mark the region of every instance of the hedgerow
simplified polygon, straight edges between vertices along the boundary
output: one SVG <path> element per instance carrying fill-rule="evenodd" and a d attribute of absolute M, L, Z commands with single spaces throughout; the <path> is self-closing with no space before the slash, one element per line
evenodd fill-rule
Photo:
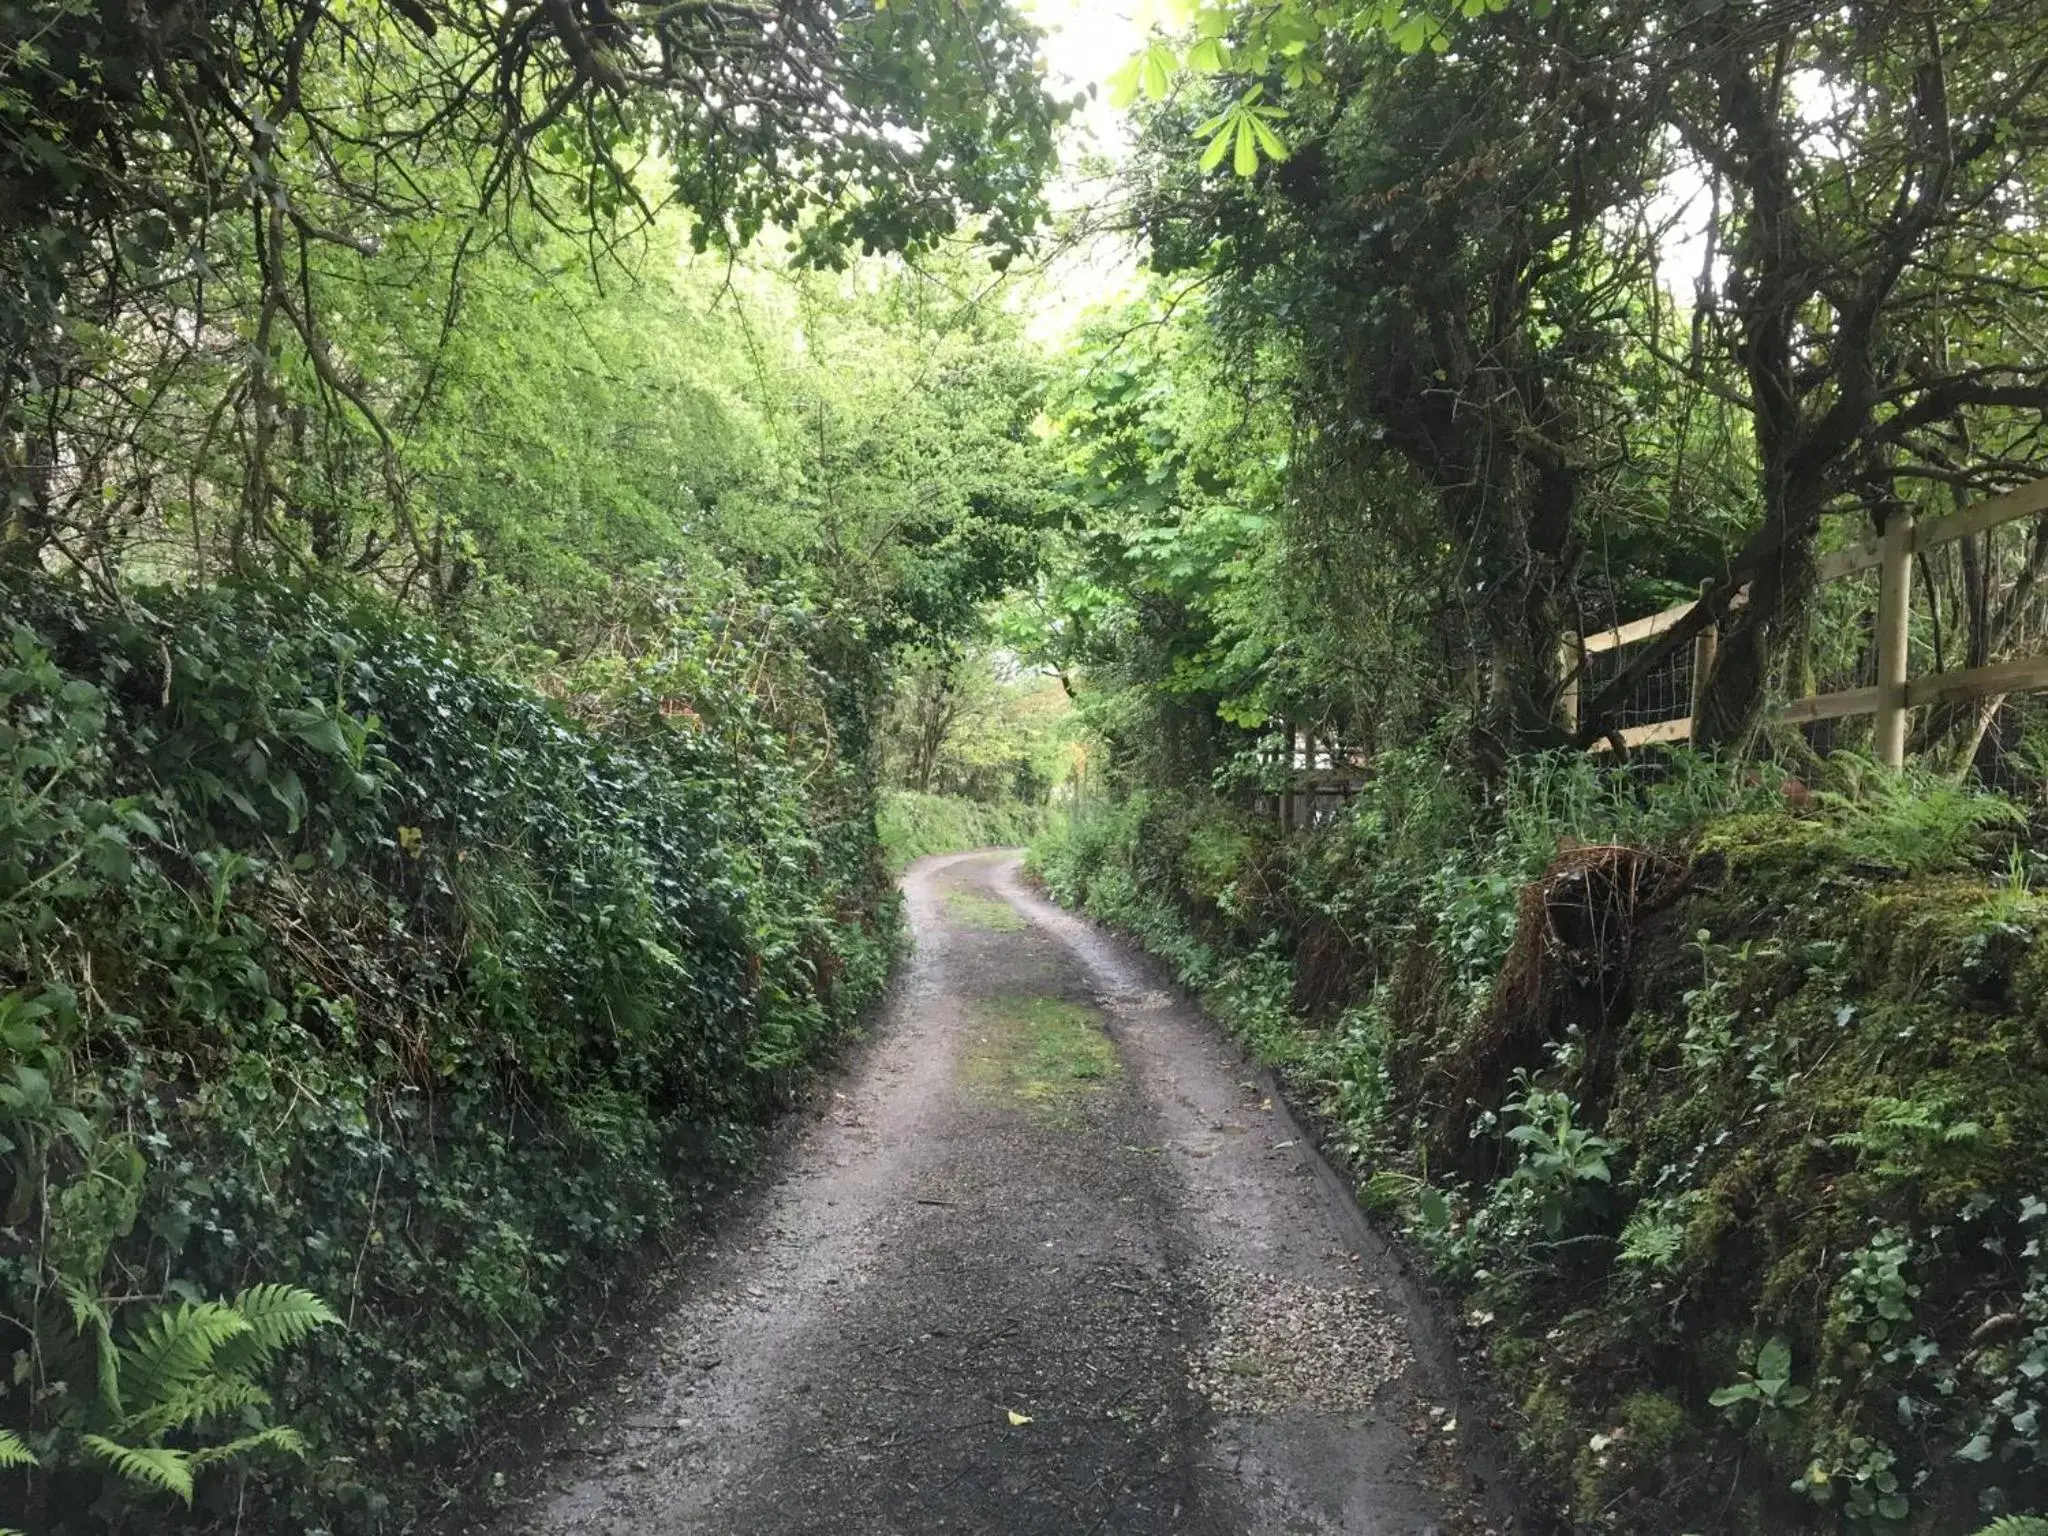
<path fill-rule="evenodd" d="M 0 1144 L 10 1193 L 0 1234 L 0 1330 L 15 1364 L 4 1394 L 0 1505 L 43 1536 L 234 1516 L 244 1529 L 393 1530 L 416 1509 L 425 1468 L 474 1444 L 508 1394 L 545 1369 L 642 1242 L 699 1206 L 813 1053 L 879 995 L 893 950 L 895 909 L 875 851 L 869 781 L 859 756 L 862 690 L 817 664 L 835 642 L 828 623 L 796 605 L 682 622 L 572 713 L 473 665 L 381 604 L 248 585 L 101 599 L 38 577 L 12 577 L 0 602 Z"/>

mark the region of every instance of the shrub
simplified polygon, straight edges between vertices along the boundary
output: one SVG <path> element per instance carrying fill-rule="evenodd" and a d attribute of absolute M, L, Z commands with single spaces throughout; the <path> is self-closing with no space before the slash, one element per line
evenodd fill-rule
<path fill-rule="evenodd" d="M 38 1531 L 86 1531 L 100 1480 L 64 1404 L 92 1396 L 93 1352 L 70 1349 L 74 1337 L 144 1340 L 160 1325 L 134 1297 L 182 1297 L 187 1321 L 258 1285 L 290 1285 L 342 1318 L 228 1393 L 264 1392 L 307 1445 L 305 1471 L 235 1487 L 181 1420 L 127 1428 L 187 1459 L 200 1512 L 223 1503 L 335 1529 L 382 1528 L 403 1512 L 409 1466 L 463 1447 L 646 1236 L 686 1214 L 787 1090 L 790 1072 L 879 993 L 894 938 L 858 764 L 792 745 L 831 733 L 791 729 L 790 714 L 830 707 L 800 648 L 697 645 L 685 630 L 655 663 L 620 678 L 591 728 L 522 688 L 487 675 L 380 607 L 248 588 L 94 601 L 37 578 L 0 591 L 14 620 L 0 672 L 0 1147 L 14 1193 L 0 1250 L 0 1327 L 27 1366 L 5 1393 L 14 1445 L 44 1463 L 31 1487 Z"/>

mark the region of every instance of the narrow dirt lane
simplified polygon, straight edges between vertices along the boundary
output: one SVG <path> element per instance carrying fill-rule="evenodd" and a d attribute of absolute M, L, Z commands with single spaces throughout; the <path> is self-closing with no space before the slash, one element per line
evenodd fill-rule
<path fill-rule="evenodd" d="M 638 1536 L 935 1536 L 939 1533 L 1223 1536 L 1337 1532 L 1384 1536 L 1499 1530 L 1456 1452 L 1449 1372 L 1385 1258 L 1259 1075 L 1123 946 L 1023 889 L 1014 855 L 979 854 L 926 861 L 905 882 L 917 953 L 888 1017 L 764 1194 L 690 1273 L 671 1314 L 650 1321 L 646 1366 L 581 1442 L 560 1449 L 552 1490 L 507 1529 L 536 1536 L 593 1532 Z"/>

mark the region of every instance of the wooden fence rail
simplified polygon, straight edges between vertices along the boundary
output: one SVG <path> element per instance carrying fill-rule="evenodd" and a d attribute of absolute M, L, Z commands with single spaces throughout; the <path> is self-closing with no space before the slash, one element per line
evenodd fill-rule
<path fill-rule="evenodd" d="M 1874 568 L 1880 576 L 1875 631 L 1877 660 L 1875 684 L 1792 701 L 1775 712 L 1777 721 L 1795 725 L 1859 715 L 1875 715 L 1874 751 L 1879 760 L 1893 769 L 1903 766 L 1911 709 L 1926 705 L 2048 689 L 2048 653 L 2021 657 L 1974 668 L 1910 678 L 1909 665 L 1912 566 L 1916 554 L 2048 511 L 2048 478 L 2042 478 L 1944 517 L 1920 522 L 1904 512 L 1893 515 L 1881 535 L 1822 557 L 1817 566 L 1817 582 L 1827 583 Z M 1605 631 L 1566 638 L 1561 657 L 1565 676 L 1576 679 L 1585 656 L 1649 640 L 1674 626 L 1697 605 L 1689 602 Z M 1627 728 L 1618 733 L 1626 746 L 1691 739 L 1699 688 L 1711 671 L 1718 636 L 1710 625 L 1695 641 L 1692 707 L 1685 717 Z M 1576 726 L 1579 701 L 1577 681 L 1567 684 L 1563 704 L 1568 719 Z"/>

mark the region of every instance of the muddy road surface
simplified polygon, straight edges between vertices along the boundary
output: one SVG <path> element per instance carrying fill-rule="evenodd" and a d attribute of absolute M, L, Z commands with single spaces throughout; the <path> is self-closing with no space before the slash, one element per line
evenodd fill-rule
<path fill-rule="evenodd" d="M 1258 1072 L 1126 945 L 1030 893 L 1011 853 L 925 860 L 905 880 L 916 953 L 891 1007 L 752 1201 L 707 1242 L 647 1320 L 640 1365 L 597 1395 L 582 1430 L 543 1452 L 535 1489 L 502 1526 L 508 1536 L 1053 1536 L 1414 1536 L 1515 1530 L 1451 1379 L 1455 1369 L 1423 1306 Z"/>

